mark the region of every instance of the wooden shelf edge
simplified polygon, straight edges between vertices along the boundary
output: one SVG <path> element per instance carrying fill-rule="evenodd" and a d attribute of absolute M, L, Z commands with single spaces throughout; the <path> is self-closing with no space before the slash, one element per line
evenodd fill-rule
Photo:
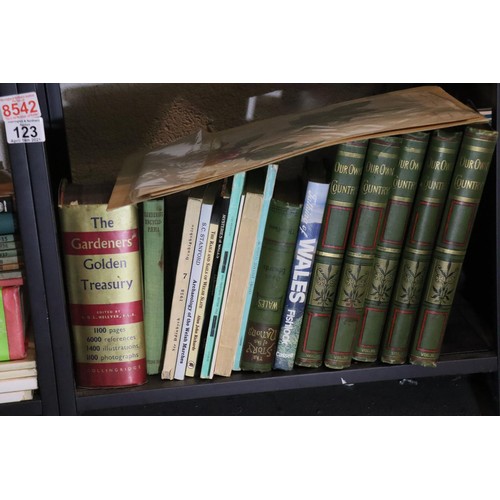
<path fill-rule="evenodd" d="M 188 379 L 181 381 L 161 381 L 159 376 L 151 377 L 146 385 L 131 388 L 96 390 L 77 390 L 77 412 L 81 413 L 109 408 L 137 406 L 172 402 L 184 400 L 211 398 L 255 393 L 361 383 L 450 375 L 465 375 L 477 373 L 489 373 L 498 371 L 498 360 L 496 353 L 488 351 L 484 353 L 474 353 L 469 357 L 465 358 L 458 355 L 449 355 L 439 362 L 436 368 L 425 368 L 408 364 L 392 366 L 378 363 L 368 364 L 357 364 L 346 370 L 312 369 L 296 369 L 291 372 L 273 371 L 265 374 L 235 373 L 229 378 L 217 377 L 212 380 Z"/>

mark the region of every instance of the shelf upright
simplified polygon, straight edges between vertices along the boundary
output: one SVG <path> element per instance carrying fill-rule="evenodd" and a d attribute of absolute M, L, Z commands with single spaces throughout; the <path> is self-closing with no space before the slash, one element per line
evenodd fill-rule
<path fill-rule="evenodd" d="M 46 289 L 47 277 L 43 271 L 40 244 L 40 236 L 38 222 L 40 216 L 34 203 L 31 174 L 33 169 L 29 164 L 32 151 L 35 144 L 8 144 L 8 150 L 12 176 L 16 198 L 16 204 L 20 235 L 23 249 L 26 275 L 25 284 L 28 292 L 31 321 L 35 343 L 39 393 L 40 398 L 36 397 L 31 401 L 0 405 L 0 414 L 31 414 L 58 415 L 59 411 L 57 385 L 53 359 L 51 329 L 48 314 Z M 13 95 L 29 91 L 22 84 L 0 84 L 0 96 Z"/>

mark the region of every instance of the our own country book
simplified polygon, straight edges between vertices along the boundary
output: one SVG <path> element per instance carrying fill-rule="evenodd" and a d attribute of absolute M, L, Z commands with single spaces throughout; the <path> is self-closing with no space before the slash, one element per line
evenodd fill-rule
<path fill-rule="evenodd" d="M 144 301 L 144 320 L 147 370 L 147 374 L 159 374 L 163 352 L 164 334 L 165 330 L 164 321 L 165 314 L 164 293 L 164 235 L 165 203 L 163 198 L 145 201 L 142 207 L 143 257 Z"/>
<path fill-rule="evenodd" d="M 194 251 L 194 247 L 204 190 L 205 186 L 200 186 L 189 191 L 188 200 L 187 200 L 179 254 L 176 271 L 174 290 L 172 296 L 164 357 L 161 375 L 162 379 L 173 380 L 180 340 L 186 300 L 188 293 L 189 282 Z"/>
<path fill-rule="evenodd" d="M 138 208 L 134 205 L 108 211 L 107 203 L 113 186 L 71 184 L 64 179 L 60 185 L 59 200 L 59 209 L 62 231 L 62 243 L 66 275 L 66 282 L 73 339 L 77 385 L 85 387 L 111 387 L 144 384 L 147 378 L 146 371 L 143 304 L 142 268 Z"/>
<path fill-rule="evenodd" d="M 294 255 L 303 202 L 300 192 L 296 183 L 284 182 L 278 182 L 275 195 L 271 201 L 265 228 L 263 241 L 244 339 L 241 356 L 240 368 L 245 371 L 266 372 L 272 369 L 276 350 L 282 313 L 285 302 L 290 272 Z"/>
<path fill-rule="evenodd" d="M 203 267 L 208 241 L 210 236 L 209 232 L 211 217 L 215 201 L 220 191 L 221 186 L 219 182 L 214 182 L 207 185 L 204 191 L 196 235 L 194 242 L 193 256 L 185 304 L 183 320 L 180 334 L 179 345 L 174 376 L 175 380 L 183 380 L 185 376 L 190 346 L 196 319 L 198 299 L 202 280 Z"/>
<path fill-rule="evenodd" d="M 229 189 L 229 205 L 221 252 L 220 263 L 217 272 L 217 276 L 211 308 L 203 356 L 200 378 L 212 378 L 215 365 L 215 355 L 217 344 L 217 334 L 220 330 L 220 315 L 227 278 L 231 259 L 232 251 L 239 218 L 242 196 L 246 176 L 246 172 L 236 174 L 232 179 L 232 183 Z"/>
<path fill-rule="evenodd" d="M 499 133 L 486 127 L 468 126 L 465 131 L 453 175 L 440 227 L 420 308 L 410 355 L 410 364 L 435 367 L 441 351 L 442 343 L 464 260 L 489 169 Z"/>
<path fill-rule="evenodd" d="M 323 362 L 324 352 L 330 320 L 333 309 L 349 232 L 353 215 L 368 144 L 367 140 L 347 142 L 338 146 L 331 172 L 330 185 L 319 239 L 315 257 L 313 270 L 294 364 L 306 367 L 319 367 Z"/>
<path fill-rule="evenodd" d="M 221 223 L 223 206 L 223 197 L 218 197 L 215 201 L 211 216 L 207 239 L 205 254 L 202 266 L 199 291 L 193 325 L 193 332 L 191 338 L 185 376 L 193 377 L 195 373 L 202 334 L 205 321 L 206 311 L 209 299 L 210 287 L 210 283 L 216 256 L 219 228 Z"/>
<path fill-rule="evenodd" d="M 402 364 L 406 362 L 410 343 L 429 265 L 443 211 L 462 137 L 462 131 L 454 129 L 442 129 L 432 131 L 413 207 L 409 225 L 385 324 L 381 347 L 380 360 L 389 364 Z"/>
<path fill-rule="evenodd" d="M 350 366 L 354 347 L 361 325 L 361 320 L 373 266 L 375 253 L 381 232 L 385 215 L 385 211 L 400 153 L 402 139 L 395 135 L 370 140 L 367 153 L 347 249 L 345 254 L 340 283 L 329 329 L 329 335 L 326 346 L 324 363 L 328 368 L 342 369 Z"/>
<path fill-rule="evenodd" d="M 257 231 L 252 259 L 250 274 L 247 287 L 245 303 L 243 311 L 233 370 L 240 371 L 240 361 L 245 335 L 254 288 L 264 235 L 271 199 L 274 191 L 278 169 L 278 164 L 272 164 L 267 167 L 266 183 L 264 187 L 263 202 Z"/>
<path fill-rule="evenodd" d="M 313 264 L 323 219 L 329 185 L 326 175 L 326 171 L 322 162 L 310 163 L 307 169 L 307 182 L 301 217 L 292 266 L 290 272 L 289 282 L 280 327 L 274 364 L 273 368 L 287 371 L 293 369 L 294 361 L 298 344 L 309 285 L 313 268 Z"/>
<path fill-rule="evenodd" d="M 403 140 L 400 155 L 387 207 L 383 229 L 376 251 L 370 284 L 367 293 L 361 327 L 357 342 L 354 348 L 353 359 L 365 362 L 373 362 L 377 360 L 382 335 L 395 280 L 409 220 L 427 148 L 429 137 L 429 132 L 416 132 L 401 136 Z"/>
<path fill-rule="evenodd" d="M 226 286 L 228 287 L 227 296 L 224 310 L 220 320 L 221 327 L 219 337 L 214 374 L 229 377 L 233 369 L 241 323 L 243 314 L 244 302 L 251 272 L 252 260 L 259 223 L 264 200 L 264 190 L 268 168 L 260 168 L 247 173 L 247 177 L 245 189 L 245 195 L 239 230 L 234 251 L 234 259 L 230 278 Z"/>

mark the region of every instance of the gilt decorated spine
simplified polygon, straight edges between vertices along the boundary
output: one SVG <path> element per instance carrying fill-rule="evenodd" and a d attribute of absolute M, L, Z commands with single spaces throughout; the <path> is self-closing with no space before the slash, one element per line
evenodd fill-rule
<path fill-rule="evenodd" d="M 449 315 L 454 298 L 476 215 L 499 134 L 495 131 L 471 126 L 466 128 L 455 167 L 433 255 L 420 309 L 410 355 L 410 364 L 435 367 L 439 357 Z"/>
<path fill-rule="evenodd" d="M 354 347 L 361 327 L 361 319 L 371 275 L 375 253 L 382 228 L 387 203 L 399 157 L 402 140 L 400 137 L 389 136 L 371 140 L 368 149 L 348 245 L 341 273 L 341 279 L 331 320 L 325 355 L 325 366 L 334 369 L 342 369 L 350 366 Z"/>
<path fill-rule="evenodd" d="M 407 359 L 410 340 L 413 331 L 432 252 L 443 211 L 462 136 L 461 130 L 435 130 L 431 136 L 415 200 L 391 300 L 386 320 L 381 348 L 381 361 L 390 364 L 404 364 Z"/>
<path fill-rule="evenodd" d="M 386 318 L 404 242 L 407 227 L 416 193 L 429 138 L 429 132 L 417 132 L 402 136 L 403 142 L 390 196 L 386 211 L 384 226 L 380 240 L 377 247 L 371 281 L 366 299 L 360 334 L 352 356 L 354 360 L 366 362 L 374 362 L 377 358 Z"/>
<path fill-rule="evenodd" d="M 331 181 L 319 240 L 314 262 L 313 271 L 297 350 L 295 358 L 295 364 L 306 367 L 318 367 L 322 365 L 329 324 L 337 290 L 350 227 L 367 150 L 368 140 L 347 142 L 339 146 L 332 169 Z"/>

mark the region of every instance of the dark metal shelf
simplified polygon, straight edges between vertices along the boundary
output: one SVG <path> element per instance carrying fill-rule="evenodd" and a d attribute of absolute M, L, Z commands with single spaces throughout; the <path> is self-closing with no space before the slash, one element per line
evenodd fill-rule
<path fill-rule="evenodd" d="M 37 395 L 33 400 L 21 401 L 22 402 L 4 403 L 0 404 L 0 416 L 41 416 L 43 413 L 42 402 Z"/>
<path fill-rule="evenodd" d="M 164 381 L 158 376 L 150 377 L 146 385 L 130 388 L 98 390 L 77 390 L 77 413 L 108 408 L 152 404 L 194 399 L 211 398 L 224 396 L 338 385 L 449 375 L 462 375 L 476 373 L 488 373 L 497 371 L 497 356 L 493 350 L 474 354 L 468 353 L 462 356 L 456 354 L 443 356 L 436 368 L 425 368 L 408 364 L 392 366 L 376 363 L 368 364 L 358 363 L 347 369 L 338 371 L 324 368 L 316 369 L 297 368 L 291 372 L 273 371 L 265 374 L 235 373 L 229 378 L 217 377 L 212 380 L 189 379 L 182 381 Z"/>

